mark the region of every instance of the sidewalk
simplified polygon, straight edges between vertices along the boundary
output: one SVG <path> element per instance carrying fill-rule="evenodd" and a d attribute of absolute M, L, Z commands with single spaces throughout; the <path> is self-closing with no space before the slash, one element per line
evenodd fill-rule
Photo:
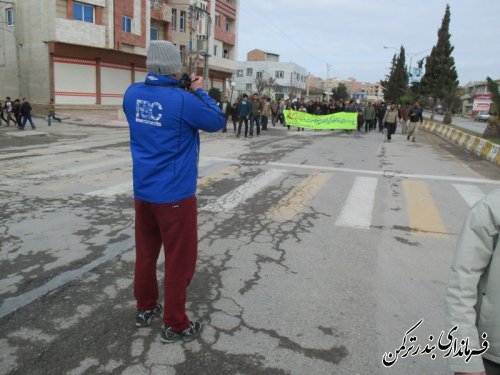
<path fill-rule="evenodd" d="M 110 127 L 127 127 L 128 125 L 124 114 L 121 109 L 91 109 L 87 110 L 81 109 L 65 109 L 60 111 L 56 112 L 56 116 L 62 119 L 66 123 L 81 125 L 90 125 Z"/>

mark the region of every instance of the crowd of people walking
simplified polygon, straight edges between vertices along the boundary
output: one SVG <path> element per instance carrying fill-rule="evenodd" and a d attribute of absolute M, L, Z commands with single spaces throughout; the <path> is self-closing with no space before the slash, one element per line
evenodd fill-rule
<path fill-rule="evenodd" d="M 285 122 L 284 110 L 294 110 L 308 113 L 314 115 L 326 115 L 341 112 L 357 112 L 357 131 L 366 133 L 376 130 L 386 134 L 386 141 L 391 142 L 392 136 L 396 131 L 398 125 L 401 125 L 401 133 L 407 135 L 407 139 L 415 142 L 419 124 L 423 122 L 422 110 L 418 101 L 412 106 L 408 104 L 402 106 L 392 102 L 388 105 L 384 102 L 379 103 L 373 102 L 358 104 L 352 99 L 348 101 L 342 100 L 322 100 L 318 97 L 314 100 L 307 101 L 303 98 L 289 99 L 272 99 L 268 97 L 261 98 L 256 92 L 250 100 L 247 94 L 243 94 L 240 99 L 231 104 L 226 95 L 219 105 L 228 119 L 232 122 L 233 130 L 237 137 L 243 136 L 249 138 L 260 135 L 262 131 L 268 130 L 268 123 L 275 127 L 277 123 L 290 129 L 290 125 Z M 303 131 L 304 128 L 297 127 L 297 131 Z M 227 133 L 227 125 L 222 131 Z"/>
<path fill-rule="evenodd" d="M 4 126 L 7 127 L 13 126 L 20 130 L 24 130 L 28 121 L 33 131 L 36 127 L 32 118 L 32 107 L 29 101 L 25 98 L 12 100 L 11 97 L 7 96 L 3 105 L 0 101 L 0 127 Z M 56 117 L 55 112 L 55 104 L 53 99 L 50 99 L 48 106 L 48 113 L 47 117 L 48 125 L 51 126 L 51 121 L 54 120 L 61 122 L 60 118 Z"/>
<path fill-rule="evenodd" d="M 31 105 L 27 99 L 23 98 L 22 100 L 16 99 L 12 101 L 11 97 L 7 96 L 5 100 L 5 104 L 3 106 L 0 102 L 1 116 L 1 120 L 6 123 L 5 127 L 10 127 L 11 123 L 20 130 L 24 130 L 27 121 L 28 121 L 33 129 L 37 129 L 35 125 L 32 118 L 32 109 Z M 0 124 L 1 127 L 1 121 Z"/>

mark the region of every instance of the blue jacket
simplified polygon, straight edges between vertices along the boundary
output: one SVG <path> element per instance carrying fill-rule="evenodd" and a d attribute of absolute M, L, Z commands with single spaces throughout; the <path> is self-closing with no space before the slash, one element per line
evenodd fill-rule
<path fill-rule="evenodd" d="M 177 87 L 178 80 L 168 77 L 149 73 L 144 83 L 137 83 L 130 86 L 124 94 L 123 108 L 129 124 L 130 136 L 130 145 L 133 163 L 133 175 L 134 197 L 147 202 L 156 203 L 166 203 L 175 202 L 195 195 L 198 171 L 199 146 L 200 144 L 198 129 L 215 132 L 223 128 L 227 120 L 215 102 L 201 89 L 191 92 Z"/>
<path fill-rule="evenodd" d="M 252 108 L 250 103 L 247 99 L 246 103 L 242 103 L 244 102 L 240 100 L 238 109 L 239 113 L 239 117 L 242 118 L 243 118 L 250 115 L 252 110 Z"/>

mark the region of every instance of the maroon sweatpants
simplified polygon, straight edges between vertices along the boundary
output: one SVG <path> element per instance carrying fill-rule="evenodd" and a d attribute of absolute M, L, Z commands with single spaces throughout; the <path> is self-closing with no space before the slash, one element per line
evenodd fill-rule
<path fill-rule="evenodd" d="M 163 244 L 165 257 L 164 272 L 164 313 L 163 318 L 164 324 L 172 326 L 174 331 L 180 332 L 189 326 L 189 321 L 185 309 L 187 289 L 195 270 L 197 255 L 197 211 L 196 196 L 177 202 L 161 204 L 151 203 L 135 199 L 135 223 L 136 257 L 134 285 L 134 293 L 137 303 L 137 310 L 147 310 L 155 307 L 158 299 L 158 285 L 156 273 L 157 262 Z"/>

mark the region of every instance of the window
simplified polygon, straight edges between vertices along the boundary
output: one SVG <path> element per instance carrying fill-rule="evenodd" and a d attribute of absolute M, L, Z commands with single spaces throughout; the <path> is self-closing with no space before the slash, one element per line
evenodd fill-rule
<path fill-rule="evenodd" d="M 94 23 L 94 11 L 95 7 L 92 5 L 85 4 L 77 2 L 73 2 L 73 19 L 81 21 L 90 23 Z"/>
<path fill-rule="evenodd" d="M 217 56 L 217 45 L 214 45 L 213 55 L 216 56 Z"/>
<path fill-rule="evenodd" d="M 172 30 L 176 30 L 177 28 L 177 9 L 172 9 L 171 29 Z"/>
<path fill-rule="evenodd" d="M 220 26 L 220 15 L 215 15 L 215 24 L 216 26 Z"/>
<path fill-rule="evenodd" d="M 252 91 L 252 83 L 247 83 L 246 86 L 246 90 L 248 91 Z"/>
<path fill-rule="evenodd" d="M 6 17 L 7 25 L 9 26 L 13 26 L 14 24 L 14 13 L 12 8 L 8 8 L 10 9 L 6 9 Z"/>
<path fill-rule="evenodd" d="M 253 74 L 253 69 L 251 68 L 247 68 L 247 74 L 245 75 L 250 76 L 254 75 Z"/>
<path fill-rule="evenodd" d="M 275 78 L 284 78 L 284 71 L 276 71 L 275 74 Z"/>
<path fill-rule="evenodd" d="M 231 22 L 227 21 L 225 23 L 225 31 L 230 32 L 230 23 Z"/>
<path fill-rule="evenodd" d="M 230 58 L 229 51 L 228 49 L 224 49 L 223 52 L 223 58 L 228 59 Z"/>
<path fill-rule="evenodd" d="M 151 27 L 150 30 L 150 40 L 158 40 L 159 33 L 159 29 L 156 27 Z"/>
<path fill-rule="evenodd" d="M 179 31 L 185 31 L 186 13 L 185 11 L 180 11 L 179 24 Z"/>
<path fill-rule="evenodd" d="M 262 71 L 258 71 L 257 73 L 256 71 L 256 78 L 262 78 Z"/>
<path fill-rule="evenodd" d="M 237 77 L 243 77 L 243 70 L 237 70 Z"/>
<path fill-rule="evenodd" d="M 132 24 L 132 20 L 130 17 L 126 16 L 122 16 L 122 31 L 126 32 L 131 33 Z"/>

